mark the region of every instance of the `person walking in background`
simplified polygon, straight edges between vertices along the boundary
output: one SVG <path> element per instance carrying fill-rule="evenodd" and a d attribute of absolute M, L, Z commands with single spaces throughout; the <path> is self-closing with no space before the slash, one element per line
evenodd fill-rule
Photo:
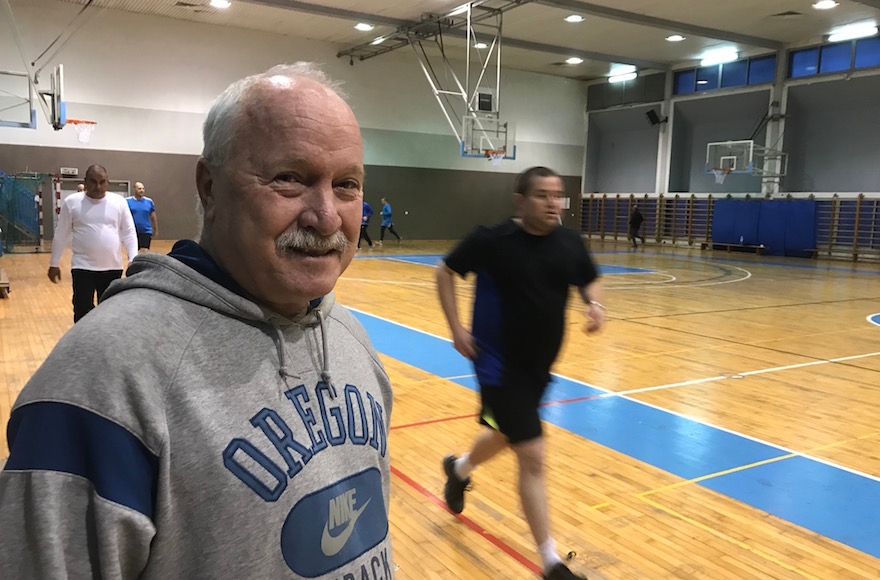
<path fill-rule="evenodd" d="M 157 234 L 158 230 L 157 219 L 154 202 L 148 197 L 144 195 L 145 191 L 144 184 L 136 181 L 134 191 L 134 197 L 128 198 L 127 200 L 134 222 L 137 234 L 138 246 L 138 250 L 149 251 L 152 237 Z"/>
<path fill-rule="evenodd" d="M 543 563 L 545 580 L 573 580 L 579 578 L 562 562 L 551 534 L 545 477 L 545 448 L 538 408 L 550 379 L 550 369 L 557 356 L 564 335 L 566 306 L 570 286 L 575 286 L 587 307 L 587 332 L 597 332 L 604 324 L 603 290 L 598 271 L 578 232 L 558 224 L 564 193 L 562 177 L 547 167 L 532 167 L 517 178 L 514 197 L 518 216 L 490 227 L 480 226 L 467 236 L 437 267 L 436 278 L 441 305 L 451 331 L 455 350 L 473 362 L 480 388 L 481 408 L 478 421 L 484 426 L 468 452 L 459 457 L 449 454 L 441 462 L 446 478 L 444 497 L 451 512 L 461 514 L 472 471 L 508 447 L 515 453 L 519 469 L 518 490 L 524 513 Z M 455 277 L 477 272 L 472 324 L 470 331 L 460 322 L 456 300 Z"/>
<path fill-rule="evenodd" d="M 637 247 L 636 238 L 641 239 L 642 243 L 645 244 L 645 236 L 639 232 L 644 221 L 644 218 L 639 208 L 638 203 L 635 203 L 628 222 L 629 228 L 629 237 L 633 243 L 633 248 Z"/>
<path fill-rule="evenodd" d="M 386 229 L 397 238 L 397 241 L 400 242 L 401 238 L 399 234 L 394 229 L 391 205 L 388 203 L 386 198 L 382 197 L 380 201 L 382 204 L 381 217 L 382 219 L 380 229 L 380 239 L 378 244 L 382 245 L 384 241 L 384 236 Z"/>
<path fill-rule="evenodd" d="M 137 237 L 131 213 L 122 195 L 107 191 L 109 180 L 107 171 L 102 165 L 91 165 L 86 172 L 84 191 L 71 194 L 62 201 L 58 222 L 55 230 L 48 274 L 49 280 L 56 284 L 61 280 L 60 263 L 63 252 L 68 245 L 72 246 L 71 274 L 73 289 L 74 324 L 95 308 L 95 296 L 100 304 L 102 296 L 110 283 L 122 277 L 123 263 L 120 245 L 126 246 L 129 262 L 137 255 Z"/>
<path fill-rule="evenodd" d="M 372 208 L 368 202 L 363 201 L 362 215 L 360 227 L 360 232 L 357 245 L 357 248 L 360 249 L 362 240 L 366 241 L 371 249 L 374 246 L 367 230 L 368 228 L 370 219 L 374 212 Z"/>

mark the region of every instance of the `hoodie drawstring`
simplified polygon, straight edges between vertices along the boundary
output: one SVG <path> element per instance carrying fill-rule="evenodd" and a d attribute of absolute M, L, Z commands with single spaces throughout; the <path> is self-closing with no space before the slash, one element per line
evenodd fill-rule
<path fill-rule="evenodd" d="M 284 339 L 283 332 L 279 326 L 273 321 L 272 324 L 277 336 L 276 345 L 280 362 L 280 367 L 278 371 L 279 376 L 283 378 L 292 377 L 296 378 L 296 375 L 290 373 L 287 369 L 286 353 L 284 347 Z"/>
<path fill-rule="evenodd" d="M 318 308 L 315 311 L 318 319 L 321 333 L 322 345 L 322 361 L 321 380 L 329 387 L 331 398 L 336 398 L 337 394 L 335 387 L 332 383 L 329 367 L 329 352 L 327 331 L 325 327 L 325 321 L 322 309 Z"/>

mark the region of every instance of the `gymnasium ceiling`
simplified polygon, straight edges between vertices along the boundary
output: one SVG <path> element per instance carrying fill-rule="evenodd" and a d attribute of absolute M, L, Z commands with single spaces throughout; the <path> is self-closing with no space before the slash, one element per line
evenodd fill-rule
<path fill-rule="evenodd" d="M 565 0 L 487 0 L 484 7 L 509 7 L 503 14 L 502 67 L 586 80 L 608 76 L 612 63 L 632 64 L 644 71 L 698 63 L 701 53 L 710 48 L 735 47 L 744 55 L 768 53 L 784 47 L 818 43 L 835 27 L 865 20 L 880 22 L 880 0 L 837 0 L 840 4 L 831 10 L 815 10 L 813 0 Z M 92 6 L 324 41 L 335 44 L 341 52 L 419 22 L 425 14 L 447 15 L 465 0 L 232 0 L 229 9 L 212 8 L 209 0 L 92 0 Z M 465 40 L 452 33 L 443 35 L 450 58 L 464 58 Z M 372 31 L 360 32 L 353 27 L 361 21 L 376 26 Z M 583 16 L 583 22 L 572 24 L 562 20 L 573 13 Z M 584 59 L 581 64 L 570 65 L 563 62 L 573 55 Z M 686 37 L 681 43 L 664 40 L 675 33 Z M 60 0 L 84 6 L 90 0 Z"/>

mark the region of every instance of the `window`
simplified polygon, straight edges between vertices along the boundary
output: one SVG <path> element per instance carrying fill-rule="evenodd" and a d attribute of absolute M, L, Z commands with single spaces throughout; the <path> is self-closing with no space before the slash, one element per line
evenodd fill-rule
<path fill-rule="evenodd" d="M 720 73 L 720 65 L 712 65 L 714 66 L 703 67 L 696 69 L 696 91 L 702 91 L 716 89 L 719 87 Z"/>
<path fill-rule="evenodd" d="M 721 65 L 721 88 L 741 86 L 746 85 L 749 62 L 747 60 L 743 60 Z"/>
<path fill-rule="evenodd" d="M 749 63 L 748 80 L 748 84 L 752 85 L 757 84 L 770 83 L 775 81 L 776 71 L 776 55 L 761 57 L 751 59 Z"/>
<path fill-rule="evenodd" d="M 880 66 L 880 37 L 860 39 L 856 42 L 855 55 L 855 68 L 860 68 Z"/>
<path fill-rule="evenodd" d="M 823 74 L 848 70 L 851 68 L 852 48 L 852 41 L 828 45 L 821 47 L 819 72 Z"/>
<path fill-rule="evenodd" d="M 687 94 L 695 92 L 696 71 L 692 69 L 690 70 L 680 71 L 675 74 L 675 94 Z"/>
<path fill-rule="evenodd" d="M 814 75 L 818 73 L 818 63 L 819 49 L 817 47 L 802 50 L 792 51 L 790 55 L 789 78 L 796 78 Z"/>

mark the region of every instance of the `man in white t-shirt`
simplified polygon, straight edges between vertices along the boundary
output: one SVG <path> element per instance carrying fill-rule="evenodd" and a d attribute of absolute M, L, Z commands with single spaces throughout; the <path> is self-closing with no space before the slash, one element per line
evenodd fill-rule
<path fill-rule="evenodd" d="M 125 245 L 130 260 L 137 256 L 137 237 L 132 217 L 127 203 L 121 195 L 107 192 L 108 172 L 102 165 L 91 165 L 85 173 L 85 191 L 72 194 L 63 200 L 52 247 L 48 277 L 55 284 L 62 278 L 59 266 L 62 253 L 69 244 L 72 248 L 71 274 L 73 287 L 74 323 L 79 320 L 95 307 L 95 294 L 100 302 L 101 296 L 113 280 L 121 278 L 123 266 L 120 246 Z"/>

